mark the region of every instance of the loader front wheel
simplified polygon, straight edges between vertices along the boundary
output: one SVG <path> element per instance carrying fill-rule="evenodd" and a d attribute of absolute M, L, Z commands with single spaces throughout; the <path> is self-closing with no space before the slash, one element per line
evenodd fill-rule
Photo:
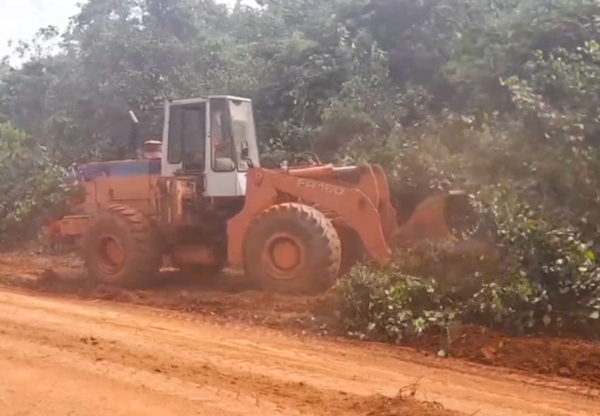
<path fill-rule="evenodd" d="M 263 212 L 253 223 L 247 233 L 244 243 L 244 264 L 246 273 L 264 289 L 282 293 L 314 293 L 324 289 L 333 283 L 337 276 L 341 261 L 341 246 L 340 239 L 332 223 L 323 213 L 312 207 L 297 203 L 284 203 L 272 207 Z"/>
<path fill-rule="evenodd" d="M 100 211 L 96 216 L 92 218 L 83 236 L 82 245 L 84 262 L 91 277 L 105 283 L 130 287 L 139 285 L 149 281 L 157 275 L 162 262 L 162 252 L 156 229 L 151 222 L 142 212 L 125 205 L 111 205 L 108 209 Z"/>
<path fill-rule="evenodd" d="M 336 228 L 341 240 L 342 248 L 341 263 L 338 275 L 340 277 L 344 276 L 359 262 L 364 259 L 366 253 L 359 235 L 351 228 L 345 226 L 341 226 Z"/>

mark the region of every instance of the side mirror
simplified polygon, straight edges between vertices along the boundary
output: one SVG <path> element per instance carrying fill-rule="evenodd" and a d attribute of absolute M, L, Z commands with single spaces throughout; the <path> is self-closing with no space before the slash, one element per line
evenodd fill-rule
<path fill-rule="evenodd" d="M 139 151 L 138 146 L 138 120 L 134 112 L 130 110 L 128 113 L 130 119 L 132 123 L 129 141 L 129 150 L 133 155 Z"/>
<path fill-rule="evenodd" d="M 132 122 L 132 123 L 137 125 L 139 123 L 137 118 L 134 112 L 130 110 L 128 113 L 130 118 Z"/>

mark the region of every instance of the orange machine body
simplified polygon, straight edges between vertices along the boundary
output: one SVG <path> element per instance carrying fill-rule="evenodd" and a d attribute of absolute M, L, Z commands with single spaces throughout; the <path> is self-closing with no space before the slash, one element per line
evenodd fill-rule
<path fill-rule="evenodd" d="M 358 235 L 367 253 L 381 265 L 390 261 L 392 248 L 397 245 L 403 246 L 427 239 L 448 239 L 452 236 L 445 212 L 451 199 L 467 195 L 459 191 L 440 193 L 427 198 L 417 206 L 410 219 L 400 226 L 397 222 L 396 212 L 391 203 L 388 181 L 381 165 L 365 165 L 350 167 L 326 165 L 276 170 L 261 168 L 250 168 L 247 173 L 246 195 L 241 210 L 227 221 L 227 262 L 233 266 L 242 266 L 242 254 L 246 231 L 256 216 L 271 206 L 285 202 L 296 201 L 315 206 L 326 214 L 337 226 L 350 228 Z M 182 200 L 199 197 L 192 178 L 182 178 L 162 177 L 157 174 L 144 175 L 100 176 L 81 182 L 86 194 L 85 200 L 73 207 L 74 213 L 51 223 L 48 227 L 53 233 L 68 236 L 80 236 L 85 230 L 89 217 L 99 210 L 112 204 L 126 204 L 144 213 L 166 232 L 171 226 L 183 225 L 194 220 L 185 219 Z M 204 254 L 198 257 L 211 258 Z"/>

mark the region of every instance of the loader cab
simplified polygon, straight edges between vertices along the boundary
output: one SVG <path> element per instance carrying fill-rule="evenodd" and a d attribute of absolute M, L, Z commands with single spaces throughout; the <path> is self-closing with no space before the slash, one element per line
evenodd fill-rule
<path fill-rule="evenodd" d="M 165 103 L 165 111 L 163 135 L 162 172 L 163 176 L 174 176 L 179 175 L 203 177 L 203 195 L 209 197 L 228 197 L 245 195 L 246 185 L 246 172 L 250 166 L 259 167 L 259 159 L 251 99 L 226 96 L 211 96 L 206 98 L 170 100 Z"/>

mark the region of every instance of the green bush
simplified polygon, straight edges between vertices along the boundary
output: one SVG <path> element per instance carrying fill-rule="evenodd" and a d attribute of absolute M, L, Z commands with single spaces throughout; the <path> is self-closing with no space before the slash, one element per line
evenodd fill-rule
<path fill-rule="evenodd" d="M 434 279 L 428 280 L 417 278 L 403 274 L 399 267 L 395 266 L 382 270 L 366 265 L 358 265 L 353 268 L 347 277 L 339 282 L 337 288 L 341 301 L 341 319 L 350 335 L 364 338 L 395 342 L 399 342 L 411 336 L 421 333 L 432 325 L 446 326 L 456 318 L 449 298 L 441 297 Z"/>
<path fill-rule="evenodd" d="M 0 125 L 0 244 L 7 246 L 24 241 L 37 233 L 44 216 L 59 211 L 64 204 L 71 191 L 66 171 L 61 167 L 52 161 L 46 149 L 33 141 L 24 133 L 5 123 Z"/>
<path fill-rule="evenodd" d="M 397 261 L 390 267 L 384 269 L 365 264 L 354 267 L 347 277 L 339 282 L 337 289 L 340 297 L 342 322 L 349 333 L 380 340 L 397 341 L 416 335 L 433 326 L 444 329 L 453 324 L 477 324 L 519 335 L 541 331 L 556 334 L 573 334 L 600 339 L 600 268 L 594 254 L 575 229 L 557 227 L 537 215 L 535 211 L 502 188 L 492 188 L 481 192 L 477 197 L 479 212 L 494 220 L 495 242 L 501 254 L 501 262 L 485 262 L 475 256 L 464 255 L 457 259 L 444 250 L 443 246 L 398 253 Z"/>

